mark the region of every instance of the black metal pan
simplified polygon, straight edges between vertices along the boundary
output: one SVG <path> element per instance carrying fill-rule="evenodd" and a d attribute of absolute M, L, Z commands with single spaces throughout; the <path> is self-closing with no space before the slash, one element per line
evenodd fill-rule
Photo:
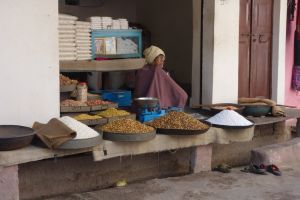
<path fill-rule="evenodd" d="M 152 139 L 155 138 L 156 134 L 156 131 L 151 131 L 153 132 L 145 133 L 133 134 L 127 133 L 129 134 L 121 133 L 117 133 L 103 132 L 103 139 L 106 140 L 114 141 L 119 142 L 132 142 L 147 141 Z"/>
<path fill-rule="evenodd" d="M 5 151 L 18 149 L 29 145 L 31 142 L 35 134 L 33 129 L 27 127 L 14 125 L 0 125 L 0 151 Z"/>
<path fill-rule="evenodd" d="M 158 134 L 171 135 L 197 135 L 206 133 L 210 128 L 212 126 L 211 123 L 207 122 L 208 121 L 198 120 L 207 125 L 208 125 L 208 128 L 200 130 L 192 130 L 176 129 L 169 129 L 157 128 L 157 132 Z"/>

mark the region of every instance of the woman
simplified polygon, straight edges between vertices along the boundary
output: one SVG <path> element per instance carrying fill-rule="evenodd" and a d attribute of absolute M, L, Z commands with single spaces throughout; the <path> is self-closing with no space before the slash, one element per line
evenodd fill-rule
<path fill-rule="evenodd" d="M 136 88 L 135 86 L 136 97 L 155 97 L 160 99 L 160 104 L 161 108 L 178 107 L 182 108 L 185 106 L 188 96 L 184 90 L 163 70 L 163 67 L 165 59 L 165 53 L 159 48 L 155 46 L 151 46 L 144 51 L 145 58 L 147 63 L 143 68 L 138 71 L 136 79 Z"/>

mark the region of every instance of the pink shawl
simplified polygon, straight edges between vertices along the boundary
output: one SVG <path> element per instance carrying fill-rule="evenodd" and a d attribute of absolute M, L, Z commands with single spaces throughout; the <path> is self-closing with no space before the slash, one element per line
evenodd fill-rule
<path fill-rule="evenodd" d="M 135 96 L 138 97 L 155 97 L 160 99 L 160 104 L 161 108 L 166 108 L 176 106 L 174 107 L 179 107 L 183 108 L 185 106 L 188 96 L 184 90 L 163 70 L 161 66 L 146 65 L 138 71 L 136 79 Z"/>

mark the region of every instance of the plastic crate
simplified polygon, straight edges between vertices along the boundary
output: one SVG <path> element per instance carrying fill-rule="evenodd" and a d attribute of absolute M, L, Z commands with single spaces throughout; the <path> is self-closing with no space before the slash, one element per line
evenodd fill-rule
<path fill-rule="evenodd" d="M 132 102 L 132 98 L 131 91 L 119 90 L 101 90 L 100 93 L 103 100 L 112 101 L 110 102 L 118 103 L 118 105 L 122 107 L 131 106 Z"/>
<path fill-rule="evenodd" d="M 91 35 L 92 43 L 92 57 L 93 59 L 98 58 L 138 58 L 142 57 L 142 31 L 137 29 L 119 30 L 115 30 L 109 29 L 111 30 L 93 30 Z M 121 38 L 133 40 L 136 44 L 138 48 L 136 53 L 132 53 L 126 54 L 122 53 L 118 53 L 117 38 Z M 111 43 L 111 45 L 115 45 L 116 51 L 116 53 L 111 54 L 101 53 L 97 52 L 96 43 L 98 44 L 105 40 L 105 38 L 116 38 L 115 44 Z"/>

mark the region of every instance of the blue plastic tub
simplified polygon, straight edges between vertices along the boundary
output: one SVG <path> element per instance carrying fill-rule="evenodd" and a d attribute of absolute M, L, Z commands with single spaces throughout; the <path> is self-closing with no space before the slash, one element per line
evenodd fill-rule
<path fill-rule="evenodd" d="M 113 102 L 118 103 L 119 106 L 123 107 L 127 106 L 131 106 L 132 102 L 132 98 L 131 91 L 119 90 L 101 90 L 100 93 L 103 100 L 105 100 Z"/>

